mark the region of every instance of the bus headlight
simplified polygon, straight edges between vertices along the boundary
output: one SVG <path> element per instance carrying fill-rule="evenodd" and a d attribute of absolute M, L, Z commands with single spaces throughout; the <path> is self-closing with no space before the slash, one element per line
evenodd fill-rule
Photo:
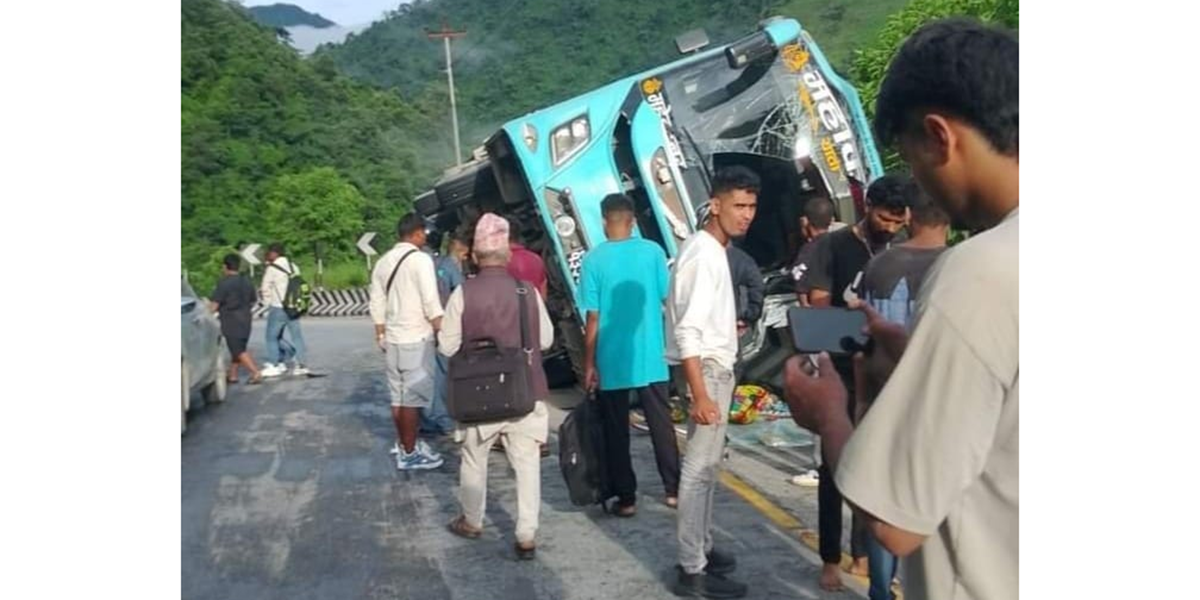
<path fill-rule="evenodd" d="M 552 162 L 556 167 L 583 147 L 590 139 L 590 123 L 588 117 L 584 115 L 561 125 L 554 130 L 551 137 Z"/>
<path fill-rule="evenodd" d="M 798 160 L 809 158 L 812 153 L 812 141 L 809 136 L 802 134 L 796 137 L 793 141 L 793 159 Z"/>
<path fill-rule="evenodd" d="M 554 221 L 555 228 L 560 237 L 565 238 L 570 238 L 575 234 L 576 228 L 576 222 L 570 216 L 562 215 Z"/>

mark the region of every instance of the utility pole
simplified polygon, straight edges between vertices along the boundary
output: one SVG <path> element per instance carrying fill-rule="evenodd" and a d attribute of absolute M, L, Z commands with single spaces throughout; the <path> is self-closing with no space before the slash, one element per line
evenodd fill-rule
<path fill-rule="evenodd" d="M 451 39 L 465 37 L 466 31 L 458 31 L 450 30 L 444 19 L 441 30 L 435 31 L 426 29 L 427 35 L 430 39 L 443 39 L 447 73 L 448 78 L 453 134 L 455 159 L 456 165 L 461 165 L 461 156 L 454 84 L 451 53 Z"/>

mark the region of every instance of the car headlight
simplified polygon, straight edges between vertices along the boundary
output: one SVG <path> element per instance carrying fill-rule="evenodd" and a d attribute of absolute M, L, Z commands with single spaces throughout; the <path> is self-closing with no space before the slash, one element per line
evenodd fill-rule
<path fill-rule="evenodd" d="M 577 226 L 575 220 L 569 216 L 564 215 L 557 218 L 554 222 L 555 228 L 560 237 L 569 238 L 574 235 Z"/>
<path fill-rule="evenodd" d="M 534 128 L 530 123 L 525 123 L 522 127 L 522 138 L 528 150 L 532 153 L 536 151 L 538 141 L 536 128 Z"/>
<path fill-rule="evenodd" d="M 556 167 L 579 150 L 590 140 L 590 122 L 586 115 L 574 119 L 557 127 L 551 135 L 552 162 Z"/>

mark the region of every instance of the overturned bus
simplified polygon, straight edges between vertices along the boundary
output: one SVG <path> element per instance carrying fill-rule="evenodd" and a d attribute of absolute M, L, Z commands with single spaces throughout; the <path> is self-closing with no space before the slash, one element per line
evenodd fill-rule
<path fill-rule="evenodd" d="M 690 32 L 676 40 L 684 58 L 614 82 L 512 120 L 487 139 L 468 163 L 448 170 L 432 189 L 418 197 L 416 209 L 446 231 L 490 211 L 515 218 L 524 228 L 522 239 L 545 259 L 549 281 L 548 308 L 556 322 L 558 351 L 569 357 L 577 374 L 582 371 L 583 337 L 577 297 L 582 257 L 605 239 L 599 202 L 609 193 L 622 192 L 634 199 L 637 223 L 635 234 L 660 244 L 670 259 L 695 228 L 695 208 L 708 201 L 711 172 L 734 163 L 747 166 L 763 178 L 757 214 L 746 237 L 735 243 L 755 259 L 767 284 L 764 312 L 741 350 L 743 380 L 778 385 L 779 364 L 789 351 L 785 312 L 796 301 L 788 268 L 799 246 L 799 217 L 806 200 L 820 195 L 833 201 L 839 220 L 851 222 L 862 212 L 862 188 L 883 171 L 857 92 L 833 70 L 818 47 L 797 20 L 775 17 L 762 22 L 756 32 L 723 46 L 708 49 L 704 32 Z"/>

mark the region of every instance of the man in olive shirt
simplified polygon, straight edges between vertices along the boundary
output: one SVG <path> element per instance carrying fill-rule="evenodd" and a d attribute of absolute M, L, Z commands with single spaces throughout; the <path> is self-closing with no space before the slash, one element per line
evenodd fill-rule
<path fill-rule="evenodd" d="M 846 410 L 847 394 L 827 355 L 819 359 L 819 376 L 808 374 L 799 356 L 789 360 L 785 369 L 785 394 L 797 422 L 821 434 L 824 455 L 846 500 L 866 519 L 873 535 L 892 553 L 905 559 L 905 597 L 935 600 L 1008 600 L 1019 596 L 1019 110 L 1018 41 L 1012 33 L 961 18 L 930 22 L 909 37 L 890 64 L 880 90 L 875 128 L 883 145 L 895 144 L 923 190 L 949 214 L 955 227 L 978 233 L 944 253 L 925 278 L 911 335 L 866 307 L 876 350 L 898 363 L 860 427 L 853 429 Z"/>
<path fill-rule="evenodd" d="M 949 230 L 949 217 L 925 195 L 919 195 L 911 208 L 910 239 L 905 243 L 891 247 L 872 259 L 864 271 L 862 293 L 865 301 L 887 321 L 908 327 L 912 319 L 916 302 L 927 273 L 946 248 L 947 237 Z M 855 363 L 859 383 L 855 400 L 855 423 L 860 422 L 889 376 L 892 364 L 879 353 L 872 353 L 870 357 Z M 897 569 L 897 559 L 871 536 L 864 536 L 869 565 L 869 600 L 893 600 L 891 585 Z"/>

